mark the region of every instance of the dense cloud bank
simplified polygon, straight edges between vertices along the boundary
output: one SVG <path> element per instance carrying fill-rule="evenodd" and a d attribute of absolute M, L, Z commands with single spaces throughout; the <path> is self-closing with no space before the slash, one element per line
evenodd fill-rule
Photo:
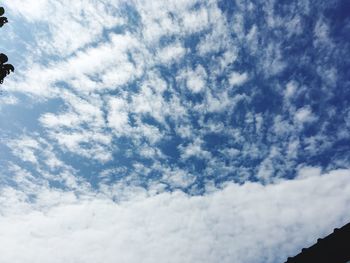
<path fill-rule="evenodd" d="M 30 263 L 41 262 L 61 263 L 94 262 L 107 263 L 118 262 L 122 263 L 145 262 L 186 262 L 190 263 L 201 262 L 243 262 L 247 263 L 260 262 L 284 262 L 287 256 L 291 256 L 299 252 L 302 247 L 312 245 L 317 238 L 328 235 L 336 225 L 340 227 L 350 219 L 350 170 L 337 170 L 321 175 L 314 170 L 305 170 L 298 179 L 265 186 L 257 183 L 248 183 L 241 185 L 230 183 L 221 190 L 202 196 L 189 196 L 181 192 L 165 193 L 153 196 L 141 195 L 125 202 L 115 203 L 106 198 L 98 197 L 77 198 L 67 193 L 63 194 L 47 193 L 42 195 L 49 199 L 55 196 L 59 203 L 47 205 L 53 201 L 42 198 L 34 204 L 25 204 L 13 200 L 12 207 L 5 212 L 1 210 L 0 225 L 0 253 L 2 262 L 26 262 Z"/>

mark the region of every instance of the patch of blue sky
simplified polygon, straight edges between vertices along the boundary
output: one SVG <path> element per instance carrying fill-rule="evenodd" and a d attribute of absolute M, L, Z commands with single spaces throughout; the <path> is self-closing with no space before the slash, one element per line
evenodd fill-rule
<path fill-rule="evenodd" d="M 0 113 L 0 128 L 2 131 L 1 137 L 5 135 L 15 137 L 20 135 L 24 133 L 32 134 L 33 133 L 43 133 L 45 132 L 39 122 L 37 121 L 43 112 L 56 112 L 63 108 L 64 104 L 61 98 L 53 99 L 49 101 L 45 101 L 37 102 L 33 103 L 33 98 L 28 97 L 22 94 L 16 94 L 17 99 L 18 103 L 11 105 L 7 105 L 1 106 Z M 8 95 L 7 94 L 6 90 L 3 95 L 4 96 Z"/>
<path fill-rule="evenodd" d="M 11 12 L 6 16 L 10 16 L 10 20 L 8 24 L 2 28 L 1 33 L 2 39 L 7 41 L 1 41 L 0 46 L 1 48 L 1 52 L 5 52 L 14 65 L 21 64 L 28 54 L 32 53 L 31 46 L 27 43 L 32 43 L 36 41 L 35 34 L 35 30 L 33 30 L 33 24 L 29 24 L 22 17 L 14 16 Z M 39 30 L 43 32 L 48 32 L 46 24 L 36 24 L 35 27 Z"/>

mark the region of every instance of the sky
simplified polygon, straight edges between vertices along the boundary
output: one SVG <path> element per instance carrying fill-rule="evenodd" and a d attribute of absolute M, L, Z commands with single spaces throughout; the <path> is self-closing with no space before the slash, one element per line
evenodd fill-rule
<path fill-rule="evenodd" d="M 175 0 L 73 0 L 12 0 L 1 2 L 9 22 L 1 28 L 0 52 L 7 54 L 15 69 L 1 85 L 0 112 L 0 262 L 104 263 L 165 262 L 280 263 L 350 221 L 350 2 L 345 0 L 316 1 L 306 0 Z"/>

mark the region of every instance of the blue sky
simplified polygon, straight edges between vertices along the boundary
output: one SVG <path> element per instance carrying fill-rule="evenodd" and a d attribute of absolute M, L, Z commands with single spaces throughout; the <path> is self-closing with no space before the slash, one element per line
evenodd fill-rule
<path fill-rule="evenodd" d="M 5 262 L 76 262 L 219 262 L 280 262 L 350 220 L 350 90 L 349 71 L 350 7 L 348 1 L 328 1 L 322 4 L 311 1 L 259 1 L 197 0 L 155 1 L 59 0 L 13 0 L 3 2 L 9 22 L 2 29 L 1 52 L 7 54 L 16 71 L 6 78 L 1 88 L 4 92 L 0 99 L 0 245 Z"/>

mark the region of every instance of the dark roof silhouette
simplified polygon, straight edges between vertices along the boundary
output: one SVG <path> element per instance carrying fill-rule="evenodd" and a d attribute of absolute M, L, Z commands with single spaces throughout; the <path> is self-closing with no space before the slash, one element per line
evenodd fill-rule
<path fill-rule="evenodd" d="M 350 223 L 339 229 L 336 228 L 333 233 L 322 239 L 318 239 L 316 244 L 308 248 L 304 248 L 301 253 L 292 258 L 288 258 L 288 260 L 284 263 L 346 263 L 350 261 Z"/>

